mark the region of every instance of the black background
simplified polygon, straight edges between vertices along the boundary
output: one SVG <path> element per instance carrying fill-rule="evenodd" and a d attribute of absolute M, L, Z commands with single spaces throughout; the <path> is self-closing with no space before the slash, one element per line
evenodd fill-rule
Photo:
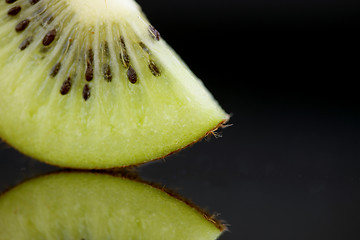
<path fill-rule="evenodd" d="M 233 126 L 222 130 L 222 138 L 206 140 L 164 160 L 142 166 L 139 170 L 142 177 L 165 185 L 176 190 L 210 212 L 220 213 L 219 218 L 226 220 L 230 230 L 219 239 L 340 239 L 360 239 L 360 149 L 360 141 L 359 72 L 359 39 L 357 35 L 360 29 L 360 2 L 353 0 L 272 0 L 228 0 L 216 1 L 194 0 L 170 1 L 160 0 L 138 1 L 152 23 L 160 32 L 165 40 L 173 47 L 232 117 L 230 122 Z M 2 190 L 14 185 L 24 179 L 56 169 L 29 159 L 4 145 L 1 150 L 0 186 Z"/>

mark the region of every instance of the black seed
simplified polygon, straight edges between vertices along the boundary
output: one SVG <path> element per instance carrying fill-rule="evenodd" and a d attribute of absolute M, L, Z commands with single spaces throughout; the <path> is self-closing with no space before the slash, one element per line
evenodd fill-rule
<path fill-rule="evenodd" d="M 126 50 L 126 46 L 125 41 L 122 35 L 120 38 L 121 49 L 122 48 L 125 52 Z"/>
<path fill-rule="evenodd" d="M 86 84 L 83 89 L 82 95 L 84 100 L 87 101 L 89 98 L 91 94 L 89 85 L 87 84 Z"/>
<path fill-rule="evenodd" d="M 104 78 L 107 82 L 111 82 L 112 78 L 111 69 L 109 65 L 107 64 L 103 64 L 103 70 Z"/>
<path fill-rule="evenodd" d="M 150 50 L 148 48 L 143 42 L 139 42 L 139 44 L 143 50 L 149 54 L 150 54 Z"/>
<path fill-rule="evenodd" d="M 29 37 L 25 39 L 19 46 L 19 48 L 21 51 L 26 49 L 31 43 L 33 41 L 33 37 Z"/>
<path fill-rule="evenodd" d="M 105 56 L 109 56 L 110 53 L 109 50 L 108 42 L 106 40 L 103 45 L 103 50 L 105 54 Z"/>
<path fill-rule="evenodd" d="M 93 69 L 92 65 L 88 63 L 87 66 L 85 74 L 85 77 L 86 81 L 92 81 L 93 79 Z"/>
<path fill-rule="evenodd" d="M 10 16 L 14 16 L 18 14 L 21 10 L 21 6 L 16 6 L 14 7 L 10 9 L 9 9 L 7 14 Z"/>
<path fill-rule="evenodd" d="M 54 40 L 56 36 L 56 29 L 54 29 L 50 31 L 44 36 L 46 37 L 44 37 L 42 42 L 44 46 L 47 46 L 51 44 Z"/>
<path fill-rule="evenodd" d="M 157 65 L 151 60 L 150 61 L 150 62 L 148 66 L 150 70 L 154 76 L 160 76 L 160 71 Z"/>
<path fill-rule="evenodd" d="M 127 75 L 130 82 L 134 84 L 137 82 L 137 75 L 134 69 L 130 66 L 127 72 Z"/>
<path fill-rule="evenodd" d="M 24 20 L 23 20 L 17 24 L 15 28 L 16 32 L 21 32 L 25 30 L 28 26 L 30 22 L 30 20 L 26 19 Z"/>
<path fill-rule="evenodd" d="M 89 49 L 87 52 L 87 67 L 85 73 L 85 79 L 88 81 L 92 81 L 93 79 L 93 75 L 94 67 L 93 69 L 94 54 L 92 49 Z"/>
<path fill-rule="evenodd" d="M 32 5 L 34 5 L 40 1 L 41 0 L 29 0 L 29 3 Z"/>
<path fill-rule="evenodd" d="M 51 77 L 55 77 L 58 73 L 61 67 L 61 62 L 59 62 L 55 64 L 52 69 L 50 75 Z"/>
<path fill-rule="evenodd" d="M 158 41 L 160 40 L 161 36 L 159 32 L 153 27 L 155 26 L 149 25 L 149 31 L 151 34 L 152 38 L 156 39 Z"/>
<path fill-rule="evenodd" d="M 16 2 L 18 0 L 5 0 L 6 3 L 10 4 Z"/>
<path fill-rule="evenodd" d="M 92 64 L 93 64 L 94 58 L 94 54 L 92 49 L 89 49 L 87 54 L 88 56 L 88 61 Z"/>
<path fill-rule="evenodd" d="M 71 79 L 69 76 L 63 83 L 60 90 L 61 95 L 65 95 L 68 94 L 69 90 L 70 92 L 71 86 L 72 84 Z"/>
<path fill-rule="evenodd" d="M 120 59 L 122 59 L 122 63 L 125 68 L 126 68 L 128 67 L 130 62 L 130 58 L 128 54 L 126 53 L 128 52 L 124 52 L 124 54 L 121 54 L 120 52 Z"/>

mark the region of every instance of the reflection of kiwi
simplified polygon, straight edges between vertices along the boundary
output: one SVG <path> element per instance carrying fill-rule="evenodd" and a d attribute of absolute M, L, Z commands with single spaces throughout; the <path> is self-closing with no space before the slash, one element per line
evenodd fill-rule
<path fill-rule="evenodd" d="M 0 136 L 11 145 L 28 155 L 52 164 L 76 168 L 109 168 L 136 164 L 163 157 L 195 142 L 222 125 L 229 118 L 200 82 L 161 38 L 160 34 L 147 20 L 134 0 L 27 0 L 7 1 L 1 0 L 0 5 L 0 117 Z"/>
<path fill-rule="evenodd" d="M 0 240 L 45 239 L 49 240 L 56 239 L 74 239 L 79 240 L 84 239 L 88 240 L 95 239 L 177 239 L 186 240 L 216 239 L 224 231 L 225 227 L 203 212 L 168 193 L 156 187 L 137 181 L 122 177 L 111 176 L 106 174 L 74 172 L 47 175 L 28 181 L 5 193 L 0 199 Z"/>

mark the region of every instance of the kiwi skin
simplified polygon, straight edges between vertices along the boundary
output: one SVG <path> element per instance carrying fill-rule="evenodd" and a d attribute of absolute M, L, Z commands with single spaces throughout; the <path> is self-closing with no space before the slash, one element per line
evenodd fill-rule
<path fill-rule="evenodd" d="M 104 170 L 98 171 L 97 170 L 87 171 L 70 169 L 60 170 L 55 172 L 49 173 L 42 175 L 29 178 L 24 180 L 15 186 L 11 187 L 0 194 L 0 199 L 17 187 L 26 183 L 34 180 L 39 179 L 46 177 L 60 175 L 82 174 L 98 176 L 109 176 L 117 178 L 126 179 L 146 185 L 150 186 L 166 194 L 172 198 L 174 198 L 184 203 L 188 206 L 196 211 L 203 216 L 205 220 L 209 222 L 214 226 L 222 233 L 228 231 L 228 225 L 222 220 L 220 220 L 215 217 L 218 214 L 210 214 L 196 205 L 188 199 L 183 197 L 176 192 L 167 188 L 160 184 L 143 180 L 139 175 L 136 168 L 124 168 L 120 169 L 108 171 Z"/>

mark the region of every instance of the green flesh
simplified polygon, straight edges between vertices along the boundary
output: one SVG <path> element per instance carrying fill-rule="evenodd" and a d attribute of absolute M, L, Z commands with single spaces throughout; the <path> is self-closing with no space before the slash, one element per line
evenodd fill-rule
<path fill-rule="evenodd" d="M 9 5 L 1 0 L 0 5 L 0 137 L 23 153 L 47 163 L 65 167 L 89 169 L 110 168 L 138 164 L 163 157 L 197 141 L 226 121 L 229 117 L 221 108 L 202 84 L 163 40 L 157 40 L 153 32 L 149 31 L 150 25 L 136 5 L 127 12 L 123 9 L 116 18 L 89 16 L 88 21 L 82 9 L 76 9 L 65 0 L 41 0 L 32 6 L 28 0 L 19 0 Z M 48 46 L 44 46 L 44 37 L 56 28 L 55 39 Z M 20 32 L 15 31 L 16 26 L 24 19 L 31 19 L 27 28 Z M 21 12 L 14 16 L 8 16 L 7 11 L 14 6 L 22 6 Z M 88 82 L 86 76 L 89 63 L 93 70 L 93 78 Z M 64 96 L 64 82 L 70 78 L 71 87 Z M 136 83 L 132 83 L 129 74 L 131 68 L 136 74 Z M 61 66 L 55 77 L 53 69 L 60 62 Z M 21 50 L 26 39 L 32 39 L 26 48 Z M 90 63 L 89 50 L 94 52 L 94 61 Z M 115 0 L 107 0 L 108 4 L 114 4 Z M 131 4 L 135 4 L 128 0 L 118 0 Z M 86 0 L 75 0 L 75 5 Z M 106 64 L 110 68 L 111 74 L 105 69 Z M 101 4 L 99 0 L 86 1 Z M 52 16 L 53 20 L 49 23 L 45 22 Z M 84 87 L 88 90 L 84 98 Z M 127 54 L 130 60 L 125 59 Z"/>
<path fill-rule="evenodd" d="M 85 173 L 59 173 L 33 179 L 14 188 L 0 197 L 0 240 L 63 240 L 67 239 L 76 240 L 97 240 L 101 239 L 116 240 L 120 239 L 133 240 L 159 240 L 164 239 L 169 240 L 174 239 L 185 240 L 204 240 L 217 239 L 224 227 L 197 210 L 178 199 L 150 185 L 121 177 L 117 177 L 103 174 Z"/>

